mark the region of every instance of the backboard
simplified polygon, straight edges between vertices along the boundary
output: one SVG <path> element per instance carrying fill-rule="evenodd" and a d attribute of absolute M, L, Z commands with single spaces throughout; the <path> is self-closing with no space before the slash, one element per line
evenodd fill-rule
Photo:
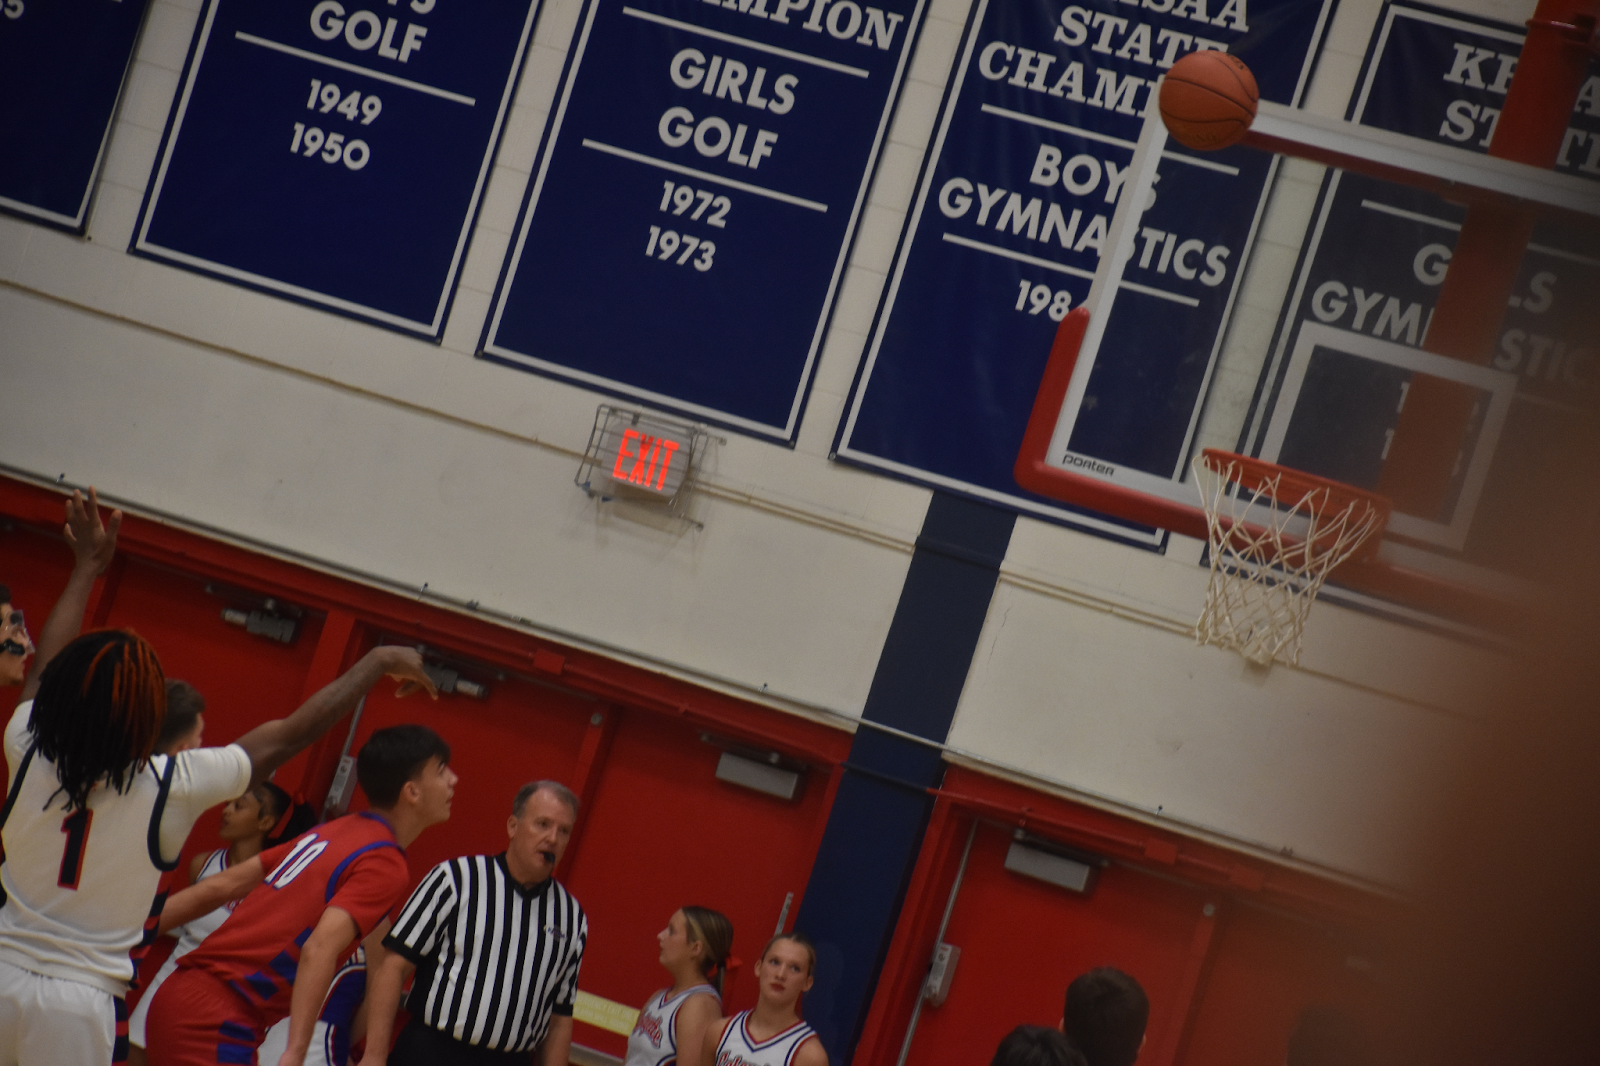
<path fill-rule="evenodd" d="M 1595 533 L 1596 502 L 1567 488 L 1593 469 L 1600 421 L 1600 298 L 1600 169 L 1586 153 L 1591 140 L 1600 163 L 1600 80 L 1592 69 L 1553 173 L 1482 155 L 1499 110 L 1488 107 L 1500 55 L 1521 45 L 1511 32 L 1393 3 L 1386 10 L 1348 122 L 1335 122 L 1264 102 L 1247 144 L 1298 156 L 1281 160 L 1224 343 L 1185 361 L 1185 374 L 1147 382 L 1147 404 L 1195 397 L 1179 462 L 1157 468 L 1096 447 L 1093 428 L 1117 417 L 1100 402 L 1124 355 L 1101 344 L 1113 316 L 1147 314 L 1178 270 L 1203 266 L 1139 218 L 1189 151 L 1168 143 L 1158 116 L 1148 114 L 1103 259 L 1087 300 L 1062 322 L 1015 471 L 1023 488 L 1103 513 L 1201 538 L 1206 526 L 1187 460 L 1205 447 L 1239 452 L 1392 496 L 1396 506 L 1375 559 L 1343 565 L 1332 578 L 1352 601 L 1412 614 L 1493 625 L 1541 582 L 1560 579 L 1519 550 L 1518 530 L 1585 538 Z M 1440 354 L 1434 313 L 1470 204 L 1539 210 L 1533 239 L 1502 254 L 1515 267 L 1493 351 L 1473 360 Z M 1420 437 L 1445 457 L 1421 475 L 1395 458 Z M 1417 428 L 1417 409 L 1431 405 L 1433 422 Z M 1437 109 L 1427 99 L 1442 84 Z"/>

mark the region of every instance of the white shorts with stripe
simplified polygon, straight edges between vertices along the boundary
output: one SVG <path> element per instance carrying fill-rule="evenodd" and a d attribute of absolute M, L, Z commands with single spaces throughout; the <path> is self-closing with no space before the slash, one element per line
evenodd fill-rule
<path fill-rule="evenodd" d="M 83 982 L 37 974 L 0 960 L 0 1066 L 105 1066 L 126 1061 L 126 1010 L 121 1000 L 99 988 Z"/>

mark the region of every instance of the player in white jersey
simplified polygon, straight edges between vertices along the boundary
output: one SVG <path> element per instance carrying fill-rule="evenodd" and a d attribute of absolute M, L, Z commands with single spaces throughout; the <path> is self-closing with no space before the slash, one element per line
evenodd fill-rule
<path fill-rule="evenodd" d="M 723 1019 L 708 1029 L 705 1039 L 701 1066 L 827 1066 L 828 1058 L 813 1029 L 799 1018 L 798 1007 L 800 998 L 814 982 L 815 951 L 809 940 L 797 931 L 774 937 L 767 945 L 756 968 L 760 989 L 756 1008 Z"/>
<path fill-rule="evenodd" d="M 732 925 L 724 915 L 704 907 L 687 906 L 673 913 L 665 929 L 658 934 L 659 962 L 674 977 L 672 986 L 654 993 L 646 1003 L 629 1038 L 625 1066 L 673 1066 L 679 1061 L 679 1048 L 687 1049 L 685 1066 L 696 1066 L 698 1051 L 702 1047 L 706 1028 L 721 1016 L 721 984 L 732 942 Z"/>
<path fill-rule="evenodd" d="M 24 688 L 24 698 L 3 732 L 11 785 L 1 820 L 5 858 L 0 875 L 0 1066 L 22 1063 L 99 1066 L 126 1059 L 126 1009 L 122 997 L 134 972 L 131 954 L 160 913 L 156 893 L 162 872 L 171 868 L 195 820 L 204 810 L 246 791 L 349 712 L 366 691 L 388 672 L 433 692 L 415 650 L 379 647 L 288 717 L 258 726 L 232 745 L 165 756 L 153 753 L 166 710 L 165 679 L 153 649 L 133 633 L 102 630 L 73 640 Z"/>
<path fill-rule="evenodd" d="M 261 851 L 298 835 L 312 826 L 316 818 L 309 807 L 295 804 L 289 794 L 272 782 L 265 782 L 230 801 L 223 809 L 219 835 L 229 845 L 207 854 L 196 855 L 190 865 L 190 884 L 197 883 L 258 855 Z M 141 998 L 129 1019 L 129 1066 L 144 1066 L 145 1023 L 155 992 L 176 968 L 179 959 L 197 946 L 226 920 L 235 905 L 231 902 L 172 931 L 179 942 L 147 984 Z M 185 700 L 200 698 L 182 682 L 167 682 L 169 702 L 168 722 L 162 733 L 163 739 L 176 733 L 179 745 L 184 743 L 182 724 L 172 720 Z M 183 717 L 199 719 L 198 708 Z M 198 747 L 197 739 L 187 747 Z"/>

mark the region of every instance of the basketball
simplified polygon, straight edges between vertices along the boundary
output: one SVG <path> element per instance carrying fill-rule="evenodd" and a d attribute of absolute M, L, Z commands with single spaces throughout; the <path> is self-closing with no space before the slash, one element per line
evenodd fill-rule
<path fill-rule="evenodd" d="M 1259 95 L 1255 79 L 1246 64 L 1236 57 L 1223 52 L 1210 50 L 1190 53 L 1173 65 L 1161 83 L 1159 106 L 1162 118 L 1172 138 L 1189 149 L 1216 150 L 1233 145 L 1243 138 L 1255 116 Z"/>

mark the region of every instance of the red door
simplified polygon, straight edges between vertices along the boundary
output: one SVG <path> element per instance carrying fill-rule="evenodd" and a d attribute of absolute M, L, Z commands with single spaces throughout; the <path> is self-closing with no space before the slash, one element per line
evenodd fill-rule
<path fill-rule="evenodd" d="M 227 598 L 207 592 L 205 579 L 163 568 L 124 554 L 103 584 L 97 611 L 106 626 L 133 629 L 154 645 L 168 677 L 188 680 L 207 698 L 205 743 L 226 744 L 263 721 L 286 715 L 299 704 L 322 624 L 321 615 L 307 612 L 295 641 L 287 646 L 223 622 L 222 610 L 232 604 Z M 0 579 L 11 586 L 15 604 L 24 607 L 35 639 L 71 571 L 72 555 L 64 540 L 21 526 L 0 537 L 6 563 Z M 217 847 L 218 810 L 200 818 L 179 863 L 184 870 L 192 853 Z M 280 771 L 280 780 L 299 782 L 298 763 Z M 95 618 L 86 618 L 85 627 L 95 625 Z"/>
<path fill-rule="evenodd" d="M 350 751 L 352 756 L 378 728 L 405 723 L 419 723 L 434 729 L 452 747 L 452 768 L 459 776 L 449 822 L 426 830 L 407 850 L 414 886 L 435 863 L 466 854 L 502 852 L 507 844 L 506 824 L 516 792 L 525 783 L 540 779 L 570 780 L 593 711 L 602 706 L 562 691 L 515 678 L 487 682 L 488 696 L 483 701 L 463 694 L 443 695 L 435 702 L 420 694 L 397 700 L 395 682 L 382 680 L 367 697 Z M 349 809 L 364 809 L 365 797 L 355 790 Z"/>
<path fill-rule="evenodd" d="M 1101 870 L 1089 894 L 1083 895 L 1003 869 L 1012 834 L 1010 830 L 980 822 L 944 941 L 962 949 L 947 999 L 940 1007 L 923 1005 L 907 1062 L 913 1066 L 966 1066 L 989 1061 L 1001 1039 L 1018 1024 L 1057 1025 L 1061 1019 L 1065 989 L 1074 977 L 1092 968 L 1109 964 L 1130 974 L 1140 982 L 1152 1004 L 1145 1048 L 1159 1049 L 1175 1024 L 1189 950 L 1209 899 L 1201 890 L 1116 865 Z"/>
<path fill-rule="evenodd" d="M 436 729 L 452 746 L 452 766 L 460 776 L 449 824 L 426 831 L 408 851 L 414 883 L 436 862 L 465 853 L 503 851 L 511 800 L 522 783 L 552 777 L 585 794 L 575 837 L 556 875 L 584 905 L 591 929 L 579 986 L 585 991 L 635 1008 L 669 979 L 658 963 L 655 935 L 679 905 L 698 903 L 724 911 L 735 924 L 735 956 L 745 961 L 727 987 L 731 1004 L 747 1006 L 754 1002 L 753 956 L 772 933 L 789 891 L 798 899 L 810 870 L 827 800 L 828 772 L 812 769 L 796 801 L 785 801 L 720 782 L 714 777 L 720 750 L 691 726 L 662 714 L 619 708 L 538 684 L 513 679 L 491 683 L 488 701 L 455 697 L 394 699 L 392 684 L 382 683 L 369 698 L 357 727 L 352 753 L 379 727 L 417 721 Z M 616 1054 L 624 1052 L 625 1037 L 579 1022 L 576 1041 Z M 356 792 L 352 810 L 365 806 Z"/>
<path fill-rule="evenodd" d="M 1333 1006 L 1359 1021 L 1369 1021 L 1375 989 L 1373 959 L 1350 931 L 1324 922 L 1243 904 L 1233 904 L 1223 915 L 1181 1060 L 1184 1066 L 1283 1066 L 1289 1039 L 1302 1009 L 1313 1004 Z"/>
<path fill-rule="evenodd" d="M 323 616 L 307 612 L 294 643 L 287 645 L 223 622 L 222 611 L 233 603 L 207 591 L 205 579 L 160 568 L 137 558 L 124 559 L 121 578 L 107 588 L 111 598 L 106 625 L 132 629 L 151 643 L 161 660 L 166 676 L 190 682 L 206 698 L 204 744 L 225 745 L 263 722 L 288 715 L 301 703 Z M 200 817 L 180 860 L 178 885 L 186 884 L 189 856 L 219 847 L 220 807 Z M 303 755 L 278 771 L 275 778 L 293 792 L 301 777 Z"/>
<path fill-rule="evenodd" d="M 671 980 L 659 964 L 656 936 L 676 909 L 687 904 L 703 905 L 727 914 L 734 927 L 734 954 L 742 963 L 727 982 L 725 1003 L 731 1011 L 755 1004 L 754 958 L 775 930 L 788 893 L 794 893 L 790 925 L 811 868 L 828 800 L 828 772 L 810 769 L 797 800 L 784 800 L 716 780 L 715 772 L 722 750 L 681 721 L 642 711 L 622 711 L 581 832 L 583 837 L 565 879 L 590 916 L 590 938 L 580 982 L 582 989 L 635 1008 Z M 622 1055 L 626 1038 L 580 1023 L 577 1041 L 614 1054 Z"/>

